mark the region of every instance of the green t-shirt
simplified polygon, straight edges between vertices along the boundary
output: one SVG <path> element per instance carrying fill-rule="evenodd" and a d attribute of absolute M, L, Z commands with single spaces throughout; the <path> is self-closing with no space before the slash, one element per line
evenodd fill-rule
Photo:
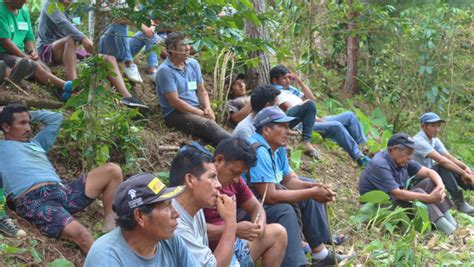
<path fill-rule="evenodd" d="M 25 51 L 25 41 L 34 41 L 35 39 L 32 29 L 29 13 L 23 8 L 18 10 L 18 14 L 16 15 L 10 11 L 2 1 L 0 4 L 0 39 L 11 39 L 12 41 L 21 51 Z M 7 52 L 4 47 L 0 45 L 0 53 L 5 53 Z"/>

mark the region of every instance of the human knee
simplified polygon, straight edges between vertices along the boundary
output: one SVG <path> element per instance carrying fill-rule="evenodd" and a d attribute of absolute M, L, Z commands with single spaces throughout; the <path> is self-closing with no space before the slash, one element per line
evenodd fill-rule
<path fill-rule="evenodd" d="M 304 104 L 303 104 L 306 110 L 309 111 L 316 111 L 316 105 L 315 101 L 311 100 L 306 100 Z"/>
<path fill-rule="evenodd" d="M 72 36 L 68 36 L 67 38 L 66 36 L 65 43 L 69 48 L 76 48 L 77 46 L 76 42 Z"/>
<path fill-rule="evenodd" d="M 89 245 L 91 237 L 89 232 L 86 228 L 76 221 L 72 221 L 71 223 L 66 226 L 63 232 L 63 236 L 69 238 L 79 245 Z"/>
<path fill-rule="evenodd" d="M 279 242 L 277 243 L 283 242 L 287 243 L 287 232 L 285 228 L 280 224 L 276 223 L 272 224 L 267 225 L 265 232 L 267 235 L 274 239 L 274 241 Z"/>
<path fill-rule="evenodd" d="M 120 165 L 119 165 L 115 163 L 108 163 L 104 165 L 104 168 L 106 168 L 106 173 L 112 178 L 110 179 L 122 181 L 123 179 L 123 173 L 121 168 Z"/>
<path fill-rule="evenodd" d="M 105 61 L 113 64 L 116 64 L 117 61 L 115 57 L 111 55 L 103 55 Z"/>

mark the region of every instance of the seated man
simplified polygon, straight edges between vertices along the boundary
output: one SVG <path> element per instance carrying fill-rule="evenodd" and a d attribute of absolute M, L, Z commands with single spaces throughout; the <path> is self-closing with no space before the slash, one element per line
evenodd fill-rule
<path fill-rule="evenodd" d="M 381 190 L 388 194 L 395 205 L 399 205 L 403 207 L 410 207 L 409 201 L 421 201 L 427 205 L 430 219 L 437 227 L 447 234 L 451 234 L 456 229 L 457 224 L 449 211 L 451 205 L 449 200 L 445 196 L 445 187 L 439 175 L 434 171 L 421 165 L 412 159 L 415 146 L 414 140 L 408 134 L 402 133 L 397 133 L 390 138 L 387 144 L 387 150 L 378 152 L 365 168 L 360 178 L 359 185 L 359 191 L 361 195 L 373 190 Z M 414 187 L 409 189 L 412 176 L 416 176 Z"/>
<path fill-rule="evenodd" d="M 440 139 L 437 138 L 441 125 L 444 121 L 435 113 L 429 112 L 424 114 L 420 117 L 421 129 L 414 137 L 415 145 L 415 151 L 413 156 L 414 160 L 426 167 L 435 170 L 441 177 L 454 203 L 459 211 L 466 213 L 474 214 L 474 207 L 465 202 L 463 194 L 463 189 L 468 190 L 472 190 L 474 185 L 474 174 L 467 165 L 450 154 L 444 146 Z"/>
<path fill-rule="evenodd" d="M 5 193 L 17 214 L 36 225 L 43 232 L 50 237 L 59 239 L 61 237 L 69 238 L 79 246 L 82 252 L 86 254 L 93 242 L 93 238 L 87 229 L 74 219 L 71 214 L 83 210 L 101 195 L 104 209 L 104 231 L 111 230 L 114 226 L 114 219 L 115 215 L 112 211 L 112 205 L 113 197 L 117 188 L 122 181 L 122 170 L 118 165 L 109 163 L 94 169 L 88 173 L 71 182 L 65 182 L 60 179 L 47 156 L 55 141 L 61 126 L 62 117 L 60 113 L 45 111 L 28 111 L 27 107 L 19 104 L 10 104 L 2 108 L 0 115 L 0 128 L 4 132 L 5 140 L 0 140 L 0 177 L 3 181 Z M 42 122 L 43 128 L 32 138 L 30 122 Z"/>
<path fill-rule="evenodd" d="M 241 264 L 247 264 L 251 259 L 247 242 L 236 238 L 236 207 L 235 203 L 231 198 L 224 194 L 220 195 L 219 191 L 221 188 L 215 167 L 212 161 L 212 156 L 195 149 L 186 149 L 178 154 L 174 159 L 171 165 L 170 174 L 170 182 L 171 186 L 185 185 L 186 189 L 180 196 L 172 201 L 174 208 L 177 209 L 180 215 L 176 232 L 184 241 L 186 245 L 196 259 L 196 266 L 205 266 L 209 267 L 218 266 L 230 266 L 231 261 L 234 251 L 238 252 L 237 258 Z M 209 244 L 203 208 L 217 208 L 219 214 L 222 218 L 224 223 L 222 234 L 213 253 L 209 247 Z"/>
<path fill-rule="evenodd" d="M 4 60 L 8 67 L 13 68 L 21 59 L 26 58 L 32 60 L 34 66 L 33 71 L 33 77 L 43 84 L 47 84 L 50 82 L 55 86 L 62 89 L 62 94 L 70 94 L 72 91 L 72 81 L 65 81 L 53 75 L 49 69 L 40 61 L 37 53 L 34 48 L 34 37 L 29 14 L 23 6 L 26 1 L 16 0 L 5 0 L 0 3 L 0 60 Z"/>
<path fill-rule="evenodd" d="M 255 132 L 254 121 L 256 114 L 264 108 L 270 106 L 274 106 L 277 102 L 277 97 L 281 92 L 270 85 L 260 85 L 255 88 L 252 93 L 250 99 L 251 106 L 252 112 L 239 122 L 233 131 L 232 136 L 239 138 L 243 140 L 248 140 Z"/>
<path fill-rule="evenodd" d="M 118 227 L 96 240 L 92 246 L 85 260 L 84 267 L 135 266 L 164 266 L 169 267 L 196 266 L 194 258 L 179 236 L 174 233 L 178 222 L 179 214 L 171 204 L 171 200 L 183 192 L 184 187 L 168 188 L 159 179 L 148 173 L 142 173 L 128 179 L 120 185 L 115 196 L 113 208 L 118 217 L 116 221 Z"/>
<path fill-rule="evenodd" d="M 294 204 L 296 209 L 301 210 L 302 232 L 311 249 L 312 264 L 316 266 L 325 265 L 332 265 L 336 264 L 335 257 L 339 262 L 349 257 L 328 250 L 323 243 L 330 240 L 328 225 L 324 206 L 319 203 L 326 203 L 335 199 L 336 194 L 326 185 L 301 179 L 290 169 L 285 147 L 287 143 L 289 131 L 289 124 L 294 118 L 287 115 L 277 107 L 268 107 L 261 110 L 256 116 L 254 122 L 256 133 L 247 141 L 257 148 L 257 165 L 251 168 L 246 178 L 255 189 L 259 196 L 267 195 L 264 200 L 267 217 L 267 221 L 271 223 L 277 222 L 283 225 L 288 233 L 288 245 L 282 266 L 297 266 L 306 264 L 306 258 L 301 243 L 300 228 L 296 213 L 290 204 Z M 282 214 L 286 214 L 286 220 L 281 219 Z M 282 190 L 285 186 L 287 190 Z"/>
<path fill-rule="evenodd" d="M 71 22 L 68 14 L 60 10 L 59 3 L 68 8 L 72 2 L 68 0 L 47 0 L 44 5 L 39 18 L 38 39 L 37 46 L 40 59 L 48 65 L 64 65 L 66 76 L 68 80 L 73 80 L 77 79 L 77 59 L 81 59 L 92 54 L 93 45 L 92 41 L 74 26 Z M 114 71 L 114 75 L 108 77 L 111 83 L 124 98 L 123 103 L 133 107 L 138 106 L 144 107 L 141 101 L 132 96 L 127 89 L 122 77 L 118 64 L 113 56 L 106 55 L 103 59 L 112 65 Z M 85 51 L 78 49 L 77 43 L 81 43 Z M 67 100 L 68 95 L 64 95 L 64 100 Z"/>
<path fill-rule="evenodd" d="M 358 145 L 366 143 L 367 139 L 364 135 L 361 128 L 360 123 L 355 115 L 351 112 L 345 112 L 337 115 L 320 118 L 316 117 L 316 121 L 311 129 L 321 133 L 323 137 L 333 139 L 350 155 L 352 159 L 356 161 L 359 166 L 365 166 L 370 159 L 360 151 Z M 315 100 L 309 89 L 298 76 L 291 72 L 285 67 L 281 65 L 271 69 L 270 74 L 270 79 L 273 86 L 282 92 L 278 98 L 278 104 L 289 116 L 293 116 L 291 110 L 304 104 L 303 100 L 308 99 Z M 299 86 L 303 88 L 303 92 L 290 85 L 292 80 L 296 80 Z"/>
<path fill-rule="evenodd" d="M 248 241 L 250 253 L 253 263 L 262 258 L 262 266 L 280 266 L 284 257 L 287 241 L 286 230 L 279 224 L 275 223 L 267 225 L 265 211 L 242 178 L 241 174 L 248 171 L 248 168 L 254 166 L 257 161 L 255 151 L 246 141 L 236 138 L 229 138 L 221 141 L 214 152 L 214 163 L 216 168 L 219 181 L 222 186 L 220 193 L 227 195 L 236 201 L 237 205 L 245 211 L 249 216 L 249 220 L 243 220 L 237 223 L 236 237 Z M 216 209 L 205 208 L 204 212 L 207 224 L 207 230 L 211 249 L 215 248 L 221 236 L 224 229 L 224 222 Z"/>
<path fill-rule="evenodd" d="M 229 119 L 231 124 L 234 125 L 238 123 L 246 117 L 251 113 L 250 96 L 246 95 L 246 91 L 245 74 L 240 73 L 226 82 L 225 88 L 231 87 L 228 95 L 228 99 L 229 99 L 226 103 L 227 112 L 229 113 Z"/>
<path fill-rule="evenodd" d="M 165 124 L 170 127 L 192 135 L 201 138 L 215 147 L 223 139 L 230 137 L 230 134 L 215 122 L 215 114 L 211 108 L 208 94 L 204 86 L 200 67 L 198 62 L 192 58 L 188 58 L 190 50 L 190 46 L 187 41 L 185 35 L 179 32 L 170 33 L 165 43 L 169 56 L 158 68 L 156 84 L 156 89 Z"/>

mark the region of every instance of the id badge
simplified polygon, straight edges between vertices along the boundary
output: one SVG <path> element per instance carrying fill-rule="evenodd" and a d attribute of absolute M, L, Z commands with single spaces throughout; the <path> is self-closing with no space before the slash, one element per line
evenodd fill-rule
<path fill-rule="evenodd" d="M 28 29 L 28 23 L 26 22 L 18 22 L 18 29 L 22 31 L 27 31 Z"/>
<path fill-rule="evenodd" d="M 197 82 L 195 81 L 189 81 L 188 84 L 188 89 L 189 91 L 193 91 L 197 90 Z"/>

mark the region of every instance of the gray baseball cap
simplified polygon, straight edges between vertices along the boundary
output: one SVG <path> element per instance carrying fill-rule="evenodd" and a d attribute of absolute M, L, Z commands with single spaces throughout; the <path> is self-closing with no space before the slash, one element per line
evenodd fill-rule
<path fill-rule="evenodd" d="M 287 116 L 280 108 L 273 106 L 269 107 L 267 107 L 263 109 L 259 112 L 257 114 L 254 121 L 254 126 L 257 128 L 263 127 L 265 125 L 269 123 L 283 123 L 292 121 L 296 119 L 295 117 Z"/>
<path fill-rule="evenodd" d="M 405 133 L 397 133 L 393 135 L 392 135 L 388 141 L 387 146 L 388 147 L 394 146 L 397 145 L 401 145 L 415 149 L 415 143 L 413 138 L 409 135 Z"/>

